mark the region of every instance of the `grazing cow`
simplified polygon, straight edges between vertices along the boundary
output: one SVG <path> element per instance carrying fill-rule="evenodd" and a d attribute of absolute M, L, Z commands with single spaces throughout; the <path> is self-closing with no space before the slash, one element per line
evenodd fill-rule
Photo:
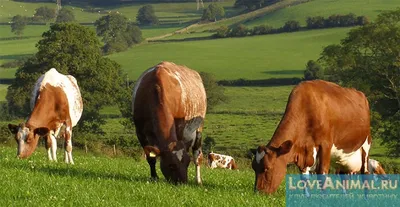
<path fill-rule="evenodd" d="M 302 173 L 306 175 L 315 167 L 317 174 L 328 174 L 331 162 L 336 170 L 337 167 L 351 169 L 361 166 L 361 174 L 368 173 L 367 164 L 369 151 L 371 143 L 369 104 L 364 94 L 354 89 L 342 88 L 336 84 L 320 80 L 314 81 L 306 81 L 301 83 L 293 89 L 289 97 L 285 112 L 274 134 L 269 143 L 265 146 L 259 146 L 258 149 L 252 151 L 255 155 L 252 163 L 252 167 L 256 174 L 254 189 L 269 194 L 275 192 L 285 176 L 287 163 L 292 163 L 296 164 Z"/>
<path fill-rule="evenodd" d="M 49 160 L 57 160 L 56 155 L 57 145 L 56 138 L 59 134 L 62 127 L 66 129 L 62 132 L 65 139 L 65 162 L 73 164 L 72 151 L 72 129 L 77 123 L 82 115 L 83 107 L 80 91 L 76 80 L 73 76 L 60 74 L 56 69 L 52 68 L 39 78 L 32 93 L 30 105 L 32 111 L 26 122 L 19 125 L 8 124 L 8 128 L 13 133 L 18 144 L 17 156 L 20 158 L 27 158 L 32 154 L 36 147 L 40 137 L 45 137 L 46 145 Z"/>
<path fill-rule="evenodd" d="M 208 154 L 208 163 L 209 167 L 213 169 L 218 167 L 228 169 L 236 169 L 238 168 L 233 157 L 226 155 L 219 154 L 211 152 L 211 153 Z"/>
<path fill-rule="evenodd" d="M 190 162 L 189 149 L 192 148 L 194 163 L 196 167 L 196 179 L 197 183 L 201 184 L 200 167 L 202 157 L 201 144 L 201 134 L 206 111 L 206 95 L 202 80 L 199 74 L 195 71 L 184 66 L 180 66 L 170 62 L 162 62 L 157 65 L 145 71 L 139 78 L 133 89 L 133 96 L 132 105 L 134 122 L 138 139 L 145 152 L 150 168 L 151 178 L 155 180 L 158 179 L 155 168 L 156 160 L 156 156 L 160 156 L 160 167 L 162 172 L 166 179 L 175 183 L 187 183 L 187 169 Z"/>

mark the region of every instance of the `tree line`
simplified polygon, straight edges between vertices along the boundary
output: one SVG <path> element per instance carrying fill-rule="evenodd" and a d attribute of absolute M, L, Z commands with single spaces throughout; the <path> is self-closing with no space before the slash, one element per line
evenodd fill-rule
<path fill-rule="evenodd" d="M 368 17 L 364 16 L 357 16 L 352 13 L 345 15 L 332 15 L 326 19 L 320 16 L 312 17 L 307 17 L 306 21 L 307 25 L 305 27 L 301 27 L 300 23 L 298 21 L 292 20 L 287 21 L 282 27 L 278 28 L 274 28 L 268 25 L 263 25 L 257 26 L 251 29 L 242 24 L 235 25 L 234 27 L 230 28 L 226 26 L 222 26 L 216 30 L 216 32 L 213 36 L 217 38 L 236 37 L 240 37 L 257 35 L 274 34 L 286 32 L 295 32 L 300 30 L 317 29 L 339 27 L 347 27 L 351 26 L 364 25 L 369 23 Z"/>

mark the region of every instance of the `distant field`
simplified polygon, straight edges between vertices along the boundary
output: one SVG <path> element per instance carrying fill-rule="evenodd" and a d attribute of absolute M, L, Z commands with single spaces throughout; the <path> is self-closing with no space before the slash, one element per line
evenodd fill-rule
<path fill-rule="evenodd" d="M 161 23 L 167 24 L 185 22 L 199 19 L 203 13 L 202 9 L 196 11 L 196 1 L 185 3 L 162 3 L 152 4 L 155 10 L 156 15 L 160 18 Z M 76 20 L 80 22 L 93 22 L 103 15 L 106 15 L 108 12 L 113 11 L 118 12 L 125 16 L 132 21 L 136 21 L 136 16 L 139 8 L 145 4 L 136 4 L 121 6 L 117 8 L 113 7 L 95 8 L 84 8 L 68 4 L 62 2 L 64 7 L 71 9 L 74 13 Z M 31 16 L 35 13 L 35 9 L 44 6 L 52 8 L 56 8 L 56 3 L 31 3 L 8 1 L 0 1 L 0 22 L 9 22 L 13 16 L 17 15 L 17 14 L 25 16 Z M 234 0 L 224 0 L 223 2 L 219 2 L 227 11 L 227 16 L 235 15 L 238 11 L 233 8 Z M 204 2 L 205 7 L 209 5 L 209 2 Z"/>
<path fill-rule="evenodd" d="M 386 10 L 392 10 L 399 6 L 399 1 L 397 0 L 327 0 L 312 0 L 312 1 L 294 6 L 289 7 L 284 9 L 273 12 L 265 16 L 255 20 L 244 23 L 248 26 L 252 27 L 263 24 L 267 24 L 274 27 L 280 27 L 284 25 L 284 23 L 290 20 L 295 20 L 299 21 L 302 25 L 306 25 L 305 21 L 308 16 L 322 16 L 327 17 L 334 14 L 344 14 L 353 13 L 358 16 L 363 15 L 367 16 L 371 20 L 375 19 L 378 14 L 379 13 Z"/>
<path fill-rule="evenodd" d="M 289 33 L 274 35 L 268 35 L 240 38 L 231 38 L 207 40 L 178 42 L 158 43 L 143 44 L 124 52 L 110 55 L 109 57 L 121 64 L 124 70 L 128 73 L 130 78 L 135 79 L 146 69 L 162 61 L 172 61 L 178 64 L 182 64 L 199 71 L 209 72 L 215 74 L 217 79 L 236 79 L 240 78 L 253 79 L 259 79 L 285 77 L 301 77 L 307 61 L 318 58 L 324 46 L 331 44 L 339 43 L 339 40 L 345 37 L 350 28 L 340 28 L 338 29 L 314 30 L 313 31 Z"/>

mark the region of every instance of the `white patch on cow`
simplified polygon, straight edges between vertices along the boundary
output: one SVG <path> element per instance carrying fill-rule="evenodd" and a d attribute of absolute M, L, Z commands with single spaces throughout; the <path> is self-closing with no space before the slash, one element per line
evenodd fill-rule
<path fill-rule="evenodd" d="M 144 76 L 153 71 L 154 69 L 155 71 L 155 67 L 148 69 L 138 78 L 136 83 L 135 84 L 133 91 L 132 98 L 132 103 L 133 105 L 131 106 L 134 106 L 136 96 L 138 88 L 139 88 L 142 80 Z"/>
<path fill-rule="evenodd" d="M 373 159 L 369 159 L 368 171 L 371 173 L 375 173 L 375 171 L 378 167 L 379 166 L 379 162 Z"/>
<path fill-rule="evenodd" d="M 314 172 L 316 170 L 317 162 L 317 151 L 315 147 L 313 149 L 313 159 L 314 161 L 312 166 L 307 166 L 305 171 L 301 173 L 304 175 L 309 175 L 310 171 Z"/>
<path fill-rule="evenodd" d="M 81 96 L 79 88 L 76 80 L 73 76 L 60 74 L 55 68 L 52 68 L 39 78 L 35 84 L 35 87 L 32 93 L 31 102 L 30 100 L 31 109 L 33 109 L 39 96 L 38 95 L 41 90 L 48 84 L 55 87 L 60 87 L 64 92 L 66 96 L 68 101 L 70 117 L 72 126 L 76 126 L 76 125 L 80 118 L 82 114 L 83 109 Z"/>
<path fill-rule="evenodd" d="M 369 152 L 370 144 L 368 144 L 368 136 L 361 148 L 355 151 L 348 153 L 344 153 L 342 148 L 340 150 L 334 145 L 332 146 L 331 153 L 331 163 L 333 167 L 343 169 L 344 171 L 348 171 L 350 173 L 357 172 L 361 170 L 362 160 L 362 153 L 361 149 L 363 149 L 366 153 L 365 162 L 364 164 L 366 173 L 368 170 L 367 165 L 368 167 L 368 159 L 367 159 Z"/>
<path fill-rule="evenodd" d="M 257 152 L 255 158 L 257 163 L 260 163 L 261 159 L 265 156 L 265 151 L 260 152 L 262 153 Z"/>
<path fill-rule="evenodd" d="M 176 155 L 179 161 L 181 161 L 183 157 L 184 149 L 184 148 L 181 149 L 176 151 L 172 151 L 172 153 Z"/>
<path fill-rule="evenodd" d="M 369 159 L 368 159 L 370 147 L 371 147 L 371 144 L 368 143 L 368 136 L 367 136 L 365 141 L 363 145 L 362 144 L 362 148 L 365 152 L 365 154 L 364 161 L 365 159 L 364 166 L 364 172 L 368 172 L 368 163 Z M 360 152 L 361 154 L 361 149 Z"/>

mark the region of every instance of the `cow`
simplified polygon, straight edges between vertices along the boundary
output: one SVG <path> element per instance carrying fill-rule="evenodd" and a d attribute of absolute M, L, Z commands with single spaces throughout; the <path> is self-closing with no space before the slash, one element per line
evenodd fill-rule
<path fill-rule="evenodd" d="M 65 163 L 74 164 L 72 156 L 72 129 L 78 122 L 81 117 L 83 110 L 83 105 L 80 91 L 76 79 L 70 75 L 64 75 L 58 72 L 55 68 L 51 68 L 36 81 L 32 93 L 30 102 L 31 112 L 26 122 L 16 125 L 12 124 L 8 124 L 9 129 L 15 136 L 18 146 L 17 153 L 17 157 L 22 158 L 28 158 L 35 150 L 40 137 L 44 137 L 49 160 L 53 161 L 57 161 L 56 153 L 57 147 L 57 143 L 56 138 L 61 132 L 65 140 Z"/>
<path fill-rule="evenodd" d="M 208 155 L 208 163 L 209 167 L 213 169 L 219 167 L 219 168 L 230 169 L 238 169 L 238 167 L 233 157 L 226 155 L 210 152 Z"/>
<path fill-rule="evenodd" d="M 176 183 L 187 183 L 187 171 L 190 161 L 189 150 L 192 149 L 193 159 L 196 169 L 196 181 L 199 185 L 202 183 L 200 175 L 200 165 L 202 161 L 202 152 L 201 148 L 203 121 L 205 117 L 207 105 L 206 100 L 206 92 L 201 77 L 198 72 L 183 66 L 170 62 L 164 61 L 151 68 L 147 69 L 138 79 L 134 86 L 132 98 L 133 121 L 136 128 L 136 134 L 139 141 L 145 152 L 147 161 L 150 167 L 151 180 L 157 180 L 158 176 L 156 172 L 156 158 L 160 156 L 160 168 L 166 180 Z"/>
<path fill-rule="evenodd" d="M 320 80 L 302 82 L 293 89 L 289 97 L 284 114 L 270 141 L 267 145 L 262 145 L 252 151 L 255 156 L 252 162 L 252 167 L 255 173 L 254 190 L 269 194 L 274 193 L 286 175 L 286 167 L 288 163 L 295 163 L 303 175 L 308 175 L 313 167 L 318 175 L 328 174 L 331 163 L 336 167 L 351 169 L 361 165 L 361 174 L 368 174 L 368 158 L 371 145 L 369 102 L 363 93 L 354 89 L 342 87 L 334 83 Z"/>

